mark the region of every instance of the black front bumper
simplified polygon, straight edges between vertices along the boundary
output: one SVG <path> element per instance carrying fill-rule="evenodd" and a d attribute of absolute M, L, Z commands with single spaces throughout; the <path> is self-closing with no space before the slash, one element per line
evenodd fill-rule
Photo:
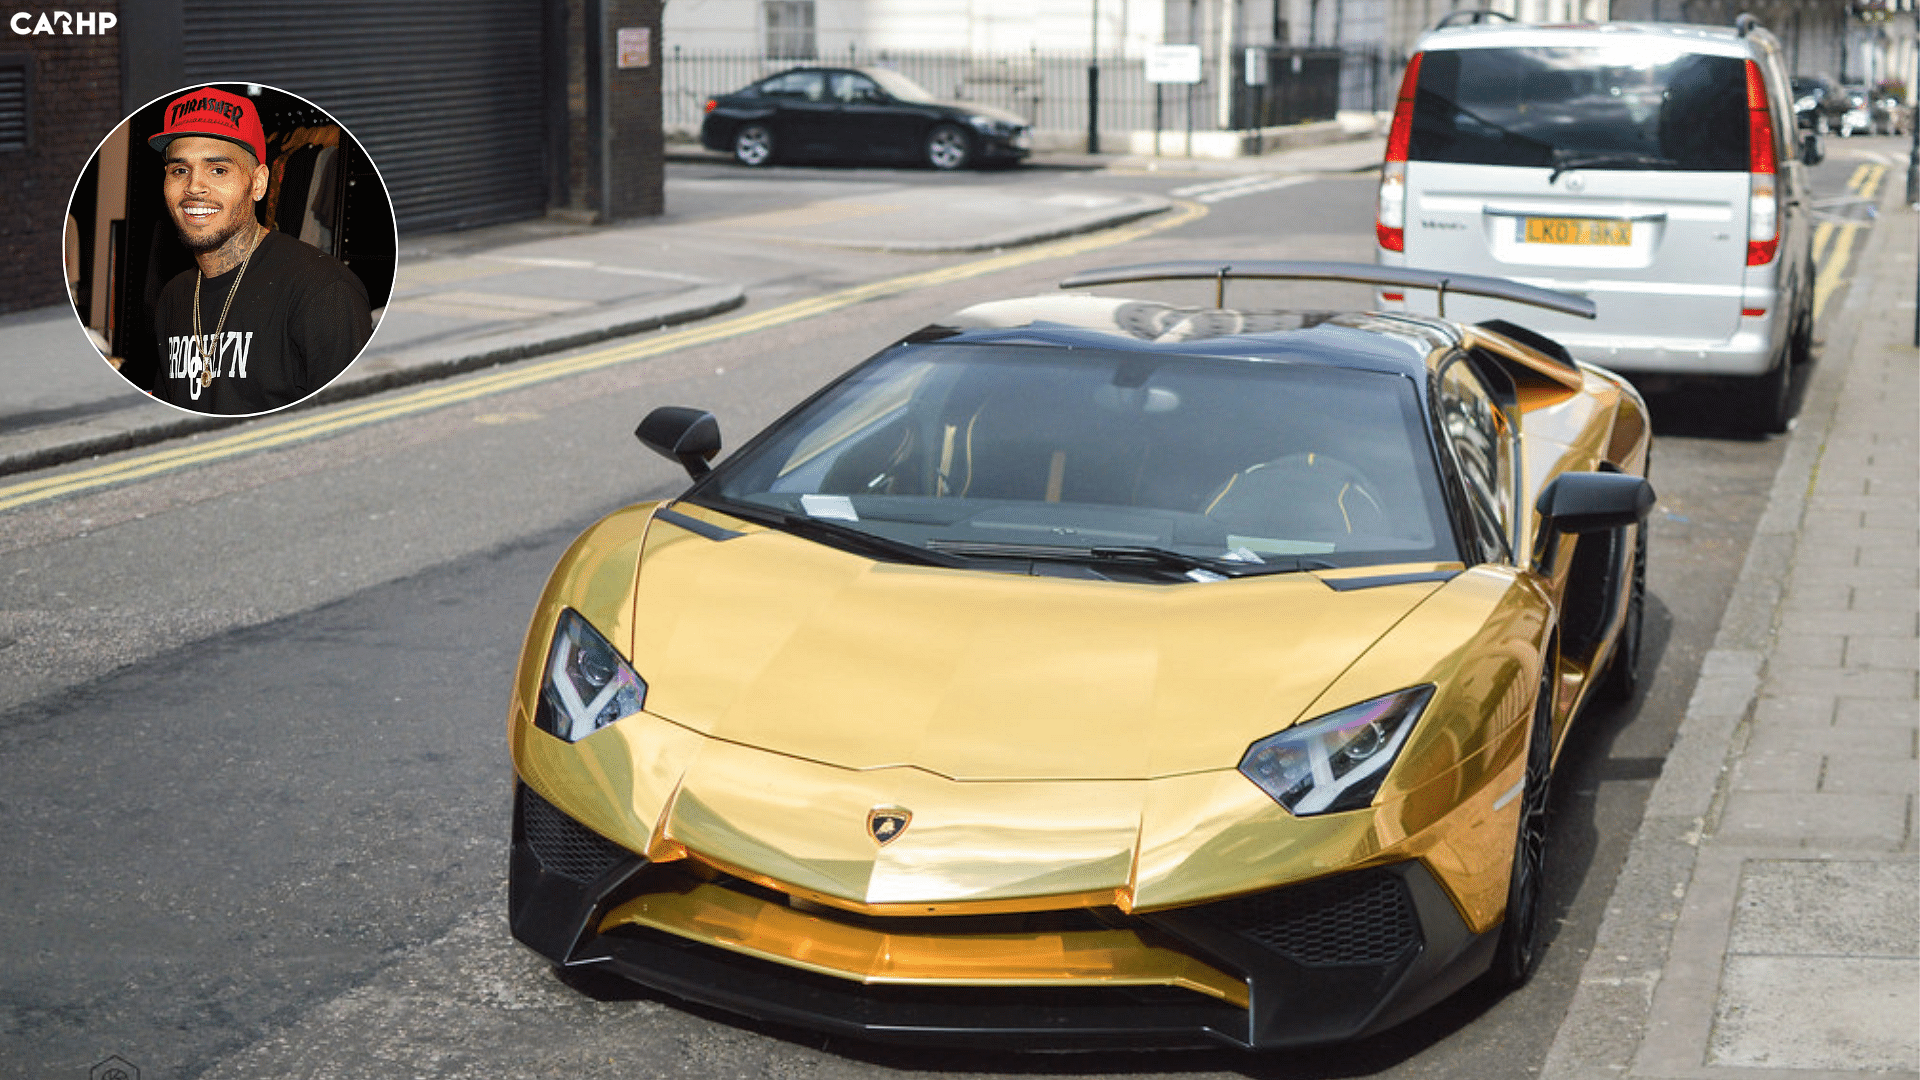
<path fill-rule="evenodd" d="M 1251 1004 L 1246 1010 L 1201 993 L 1170 987 L 942 987 L 873 985 L 807 972 L 654 931 L 625 926 L 600 934 L 594 929 L 608 910 L 641 891 L 645 860 L 596 835 L 522 786 L 516 797 L 510 877 L 510 920 L 514 936 L 563 968 L 598 968 L 679 997 L 755 1018 L 883 1042 L 1025 1049 L 1106 1049 L 1120 1046 L 1278 1048 L 1344 1041 L 1388 1028 L 1428 1008 L 1485 970 L 1498 931 L 1473 936 L 1431 874 L 1417 861 L 1374 868 L 1249 897 L 1136 917 L 1207 963 L 1247 979 Z"/>

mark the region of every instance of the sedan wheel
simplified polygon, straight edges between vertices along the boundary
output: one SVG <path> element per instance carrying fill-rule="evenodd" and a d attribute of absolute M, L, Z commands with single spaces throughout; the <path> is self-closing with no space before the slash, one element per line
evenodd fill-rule
<path fill-rule="evenodd" d="M 1544 904 L 1548 800 L 1551 772 L 1551 725 L 1553 693 L 1552 657 L 1550 652 L 1547 658 L 1547 673 L 1538 694 L 1529 737 L 1519 825 L 1515 842 L 1506 914 L 1488 977 L 1501 990 L 1511 990 L 1527 982 L 1539 961 Z"/>
<path fill-rule="evenodd" d="M 772 133 L 765 125 L 755 123 L 743 126 L 736 133 L 733 144 L 734 156 L 741 164 L 756 168 L 767 164 L 773 159 L 775 143 Z"/>
<path fill-rule="evenodd" d="M 928 137 L 926 148 L 928 162 L 933 168 L 945 171 L 957 170 L 964 167 L 972 156 L 970 142 L 966 133 L 958 127 L 950 124 L 941 124 L 932 129 Z"/>

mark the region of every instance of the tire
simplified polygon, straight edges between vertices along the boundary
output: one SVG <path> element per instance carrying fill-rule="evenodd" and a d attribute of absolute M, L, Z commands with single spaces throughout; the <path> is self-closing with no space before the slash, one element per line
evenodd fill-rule
<path fill-rule="evenodd" d="M 765 124 L 749 123 L 737 129 L 733 141 L 733 156 L 743 165 L 750 167 L 760 167 L 770 164 L 774 157 L 776 144 L 772 132 Z"/>
<path fill-rule="evenodd" d="M 1646 582 L 1647 526 L 1644 522 L 1636 528 L 1634 563 L 1626 606 L 1626 616 L 1613 654 L 1596 688 L 1596 693 L 1604 700 L 1615 702 L 1630 701 L 1641 688 L 1641 666 Z"/>
<path fill-rule="evenodd" d="M 1803 291 L 1803 298 L 1796 313 L 1796 318 L 1790 334 L 1788 349 L 1789 363 L 1795 367 L 1804 367 L 1813 361 L 1812 343 L 1814 324 L 1812 293 L 1815 271 L 1810 257 L 1805 272 L 1805 281 L 1809 284 Z"/>
<path fill-rule="evenodd" d="M 926 155 L 929 165 L 937 170 L 952 171 L 967 167 L 973 156 L 971 143 L 967 133 L 956 125 L 943 123 L 931 128 L 926 141 Z"/>
<path fill-rule="evenodd" d="M 1525 778 L 1505 915 L 1487 978 L 1497 990 L 1510 991 L 1524 984 L 1537 967 L 1542 948 L 1548 805 L 1551 775 L 1551 725 L 1553 694 L 1553 654 L 1549 651 L 1528 740 Z"/>
<path fill-rule="evenodd" d="M 1757 434 L 1768 435 L 1784 433 L 1790 429 L 1792 418 L 1794 364 L 1789 349 L 1782 349 L 1769 371 L 1763 375 L 1741 379 L 1740 393 L 1743 417 L 1748 428 Z"/>

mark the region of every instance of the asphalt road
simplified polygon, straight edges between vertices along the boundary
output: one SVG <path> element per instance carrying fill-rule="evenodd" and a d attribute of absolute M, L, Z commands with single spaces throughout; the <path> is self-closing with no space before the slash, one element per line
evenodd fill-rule
<path fill-rule="evenodd" d="M 1013 1057 L 878 1049 L 768 1028 L 613 987 L 570 988 L 506 935 L 504 883 L 509 783 L 503 711 L 518 640 L 546 572 L 578 528 L 616 505 L 675 492 L 685 478 L 630 437 L 639 416 L 658 403 L 711 407 L 733 446 L 811 388 L 904 331 L 977 299 L 1046 290 L 1072 266 L 1045 263 L 872 302 L 758 333 L 0 515 L 0 828 L 11 840 L 0 900 L 0 1076 L 75 1078 L 115 1054 L 151 1077 L 809 1077 L 968 1076 L 1531 1077 L 1545 1055 L 1759 514 L 1782 444 L 1738 439 L 1695 422 L 1662 421 L 1656 455 L 1649 619 L 1650 686 L 1632 708 L 1588 714 L 1567 755 L 1555 799 L 1549 952 L 1534 983 L 1503 1000 L 1472 991 L 1365 1046 L 1263 1059 L 1226 1053 Z M 1318 178 L 1220 199 L 1195 223 L 1103 254 L 1109 263 L 1221 255 L 1368 259 L 1372 179 Z M 802 204 L 829 186 L 897 181 L 896 174 L 851 170 L 741 171 L 693 166 L 673 169 L 678 218 Z M 836 256 L 822 281 L 788 280 L 795 291 L 896 271 L 901 260 Z M 1075 182 L 1168 192 L 1209 178 L 1086 173 Z M 1837 156 L 1818 172 L 1822 189 L 1838 192 L 1852 166 Z M 1042 183 L 1042 171 L 979 174 L 980 185 Z M 1655 415 L 1695 416 L 1700 401 L 1661 397 Z"/>

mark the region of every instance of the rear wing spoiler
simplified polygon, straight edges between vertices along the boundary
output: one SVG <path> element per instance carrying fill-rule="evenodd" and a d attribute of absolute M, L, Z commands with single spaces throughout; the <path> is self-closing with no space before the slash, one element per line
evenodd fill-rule
<path fill-rule="evenodd" d="M 1444 319 L 1446 293 L 1453 292 L 1517 302 L 1589 319 L 1596 317 L 1592 300 L 1573 294 L 1531 286 L 1505 278 L 1418 269 L 1341 262 L 1252 260 L 1231 262 L 1183 260 L 1095 269 L 1079 272 L 1060 282 L 1060 289 L 1077 288 L 1118 283 L 1184 280 L 1215 280 L 1215 307 L 1224 307 L 1226 283 L 1230 280 L 1315 280 L 1340 281 L 1400 288 L 1433 289 L 1437 294 L 1437 313 Z"/>

